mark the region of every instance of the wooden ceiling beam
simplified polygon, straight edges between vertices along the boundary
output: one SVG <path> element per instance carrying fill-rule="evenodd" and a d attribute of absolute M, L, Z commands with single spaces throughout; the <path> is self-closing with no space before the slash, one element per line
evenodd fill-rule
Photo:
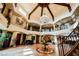
<path fill-rule="evenodd" d="M 54 22 L 54 16 L 49 7 L 49 3 L 38 3 L 38 5 L 29 13 L 28 18 L 29 20 L 31 15 L 38 7 L 41 7 L 41 17 L 43 14 L 43 8 L 46 7 L 51 15 Z M 64 6 L 68 8 L 69 12 L 72 10 L 70 4 L 64 3 L 55 3 L 53 4 Z"/>
<path fill-rule="evenodd" d="M 3 7 L 1 11 L 1 13 L 3 13 L 5 9 L 6 5 L 5 3 L 2 3 Z"/>
<path fill-rule="evenodd" d="M 70 13 L 72 9 L 71 8 L 70 4 L 64 3 L 53 3 L 57 5 L 66 6 L 68 9 Z"/>
<path fill-rule="evenodd" d="M 52 18 L 54 22 L 54 16 L 49 7 L 48 5 L 47 8 L 52 17 Z"/>
<path fill-rule="evenodd" d="M 37 9 L 39 5 L 37 5 L 31 12 L 30 14 L 29 12 L 28 19 L 30 19 L 31 14 Z"/>
<path fill-rule="evenodd" d="M 41 17 L 43 14 L 43 5 L 41 8 Z"/>

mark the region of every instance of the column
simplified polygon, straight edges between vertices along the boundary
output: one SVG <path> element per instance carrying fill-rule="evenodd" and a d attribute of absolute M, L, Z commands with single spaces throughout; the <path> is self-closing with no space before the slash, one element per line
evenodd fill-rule
<path fill-rule="evenodd" d="M 28 22 L 26 25 L 26 29 L 28 30 Z"/>
<path fill-rule="evenodd" d="M 55 55 L 58 56 L 59 54 L 58 46 L 57 37 L 56 36 L 52 37 L 54 38 L 55 46 Z M 54 31 L 55 29 L 55 25 L 53 25 L 54 27 Z"/>
<path fill-rule="evenodd" d="M 23 41 L 23 34 L 21 34 L 21 38 L 20 43 L 21 45 Z"/>
<path fill-rule="evenodd" d="M 15 42 L 13 41 L 16 41 L 17 33 L 18 32 L 14 32 L 11 39 L 10 46 L 15 46 Z"/>
<path fill-rule="evenodd" d="M 52 27 L 51 30 L 52 32 Z"/>
<path fill-rule="evenodd" d="M 32 31 L 32 26 L 30 26 L 30 30 Z"/>
<path fill-rule="evenodd" d="M 41 26 L 42 28 L 41 24 L 40 27 L 39 32 L 41 32 Z"/>
<path fill-rule="evenodd" d="M 39 37 L 39 42 L 40 44 L 42 37 L 41 39 L 41 34 Z M 41 30 L 42 26 L 40 26 L 39 32 L 41 32 Z"/>

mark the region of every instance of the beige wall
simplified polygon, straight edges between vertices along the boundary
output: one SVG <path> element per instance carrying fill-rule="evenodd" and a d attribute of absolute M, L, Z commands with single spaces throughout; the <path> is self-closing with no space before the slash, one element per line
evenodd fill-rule
<path fill-rule="evenodd" d="M 17 17 L 18 19 L 18 15 L 16 16 L 15 14 L 14 16 L 14 11 L 12 10 L 11 23 L 12 24 L 13 24 L 20 27 L 24 28 L 26 25 L 26 21 L 25 23 L 24 19 L 22 19 L 20 16 L 19 19 L 20 17 L 19 22 L 21 22 L 23 21 L 23 24 L 22 25 L 18 25 L 16 22 Z M 7 3 L 6 6 L 5 11 L 4 9 L 3 15 L 6 16 L 8 11 L 8 9 L 13 9 L 12 4 L 11 3 Z M 7 20 L 6 19 L 6 21 L 7 21 Z"/>
<path fill-rule="evenodd" d="M 0 12 L 0 22 L 1 24 L 5 24 L 6 26 L 7 22 L 7 20 Z"/>
<path fill-rule="evenodd" d="M 22 28 L 24 28 L 26 26 L 26 22 L 20 17 L 19 18 L 16 16 L 14 14 L 11 18 L 11 24 L 13 24 Z M 20 26 L 16 21 L 16 19 L 19 19 L 19 22 L 23 22 L 22 26 L 21 24 Z"/>
<path fill-rule="evenodd" d="M 26 40 L 33 40 L 31 39 L 32 35 L 28 35 L 26 38 L 28 39 Z"/>

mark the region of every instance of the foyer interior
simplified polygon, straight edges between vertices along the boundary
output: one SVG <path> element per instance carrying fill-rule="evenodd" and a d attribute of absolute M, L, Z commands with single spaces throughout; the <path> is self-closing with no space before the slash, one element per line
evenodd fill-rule
<path fill-rule="evenodd" d="M 0 56 L 79 56 L 79 4 L 72 3 L 68 4 L 70 3 L 0 3 Z"/>

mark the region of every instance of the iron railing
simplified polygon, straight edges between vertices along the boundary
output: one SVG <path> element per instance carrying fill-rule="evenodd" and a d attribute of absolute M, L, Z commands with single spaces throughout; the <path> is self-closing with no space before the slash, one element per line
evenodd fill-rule
<path fill-rule="evenodd" d="M 67 55 L 67 53 L 70 53 L 68 52 L 72 50 L 72 47 L 74 47 L 77 42 L 79 41 L 79 23 L 78 26 L 67 36 L 59 36 L 58 38 L 58 42 L 59 54 L 60 56 Z M 73 49 L 74 49 L 75 48 L 73 48 Z"/>

